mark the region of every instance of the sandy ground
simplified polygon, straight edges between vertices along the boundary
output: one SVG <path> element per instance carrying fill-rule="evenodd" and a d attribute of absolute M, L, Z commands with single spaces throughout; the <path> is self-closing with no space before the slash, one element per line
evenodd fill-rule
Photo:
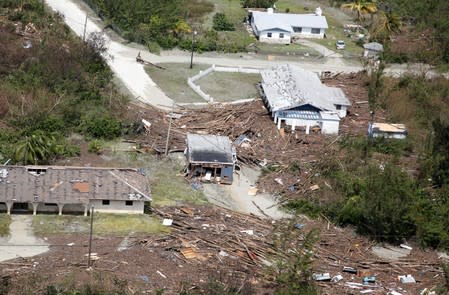
<path fill-rule="evenodd" d="M 248 195 L 249 190 L 254 187 L 260 174 L 260 170 L 256 170 L 242 165 L 242 167 L 239 175 L 234 174 L 234 180 L 232 185 L 203 184 L 204 189 L 204 193 L 211 203 L 231 209 L 242 213 L 253 214 L 263 217 L 268 217 L 275 219 L 286 218 L 290 216 L 290 215 L 282 211 L 275 205 L 276 203 L 275 197 L 269 194 L 259 193 L 254 196 Z"/>
<path fill-rule="evenodd" d="M 3 261 L 21 257 L 29 257 L 44 253 L 49 250 L 47 243 L 35 237 L 32 231 L 32 215 L 11 215 L 12 221 L 10 225 L 10 236 L 6 238 L 0 238 L 0 261 Z"/>

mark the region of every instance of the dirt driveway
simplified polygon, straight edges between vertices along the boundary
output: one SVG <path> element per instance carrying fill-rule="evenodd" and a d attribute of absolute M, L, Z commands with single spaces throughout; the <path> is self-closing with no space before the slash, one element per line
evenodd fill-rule
<path fill-rule="evenodd" d="M 255 195 L 248 195 L 249 191 L 254 189 L 258 178 L 260 174 L 260 171 L 246 166 L 242 166 L 239 175 L 234 174 L 234 180 L 232 185 L 203 184 L 204 189 L 204 193 L 210 202 L 217 205 L 239 212 L 275 219 L 286 218 L 290 215 L 280 210 L 276 205 L 275 197 L 266 193 L 258 193 Z"/>
<path fill-rule="evenodd" d="M 10 237 L 0 238 L 0 261 L 4 261 L 20 257 L 29 257 L 41 254 L 47 252 L 49 249 L 48 244 L 34 236 L 32 229 L 32 215 L 11 215 L 12 221 L 10 225 Z"/>

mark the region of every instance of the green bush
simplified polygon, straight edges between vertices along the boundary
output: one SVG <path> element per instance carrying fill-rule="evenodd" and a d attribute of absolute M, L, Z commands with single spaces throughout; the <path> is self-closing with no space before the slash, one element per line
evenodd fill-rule
<path fill-rule="evenodd" d="M 268 8 L 273 6 L 273 4 L 278 0 L 241 0 L 241 5 L 245 8 Z"/>
<path fill-rule="evenodd" d="M 81 129 L 84 134 L 90 137 L 95 138 L 109 139 L 113 139 L 121 135 L 121 123 L 115 119 L 108 115 L 92 114 L 83 118 L 81 124 Z"/>
<path fill-rule="evenodd" d="M 148 43 L 147 41 L 147 47 L 150 52 L 155 54 L 159 55 L 161 51 L 161 48 L 158 43 L 153 41 L 149 41 Z"/>
<path fill-rule="evenodd" d="M 216 13 L 213 18 L 213 29 L 217 31 L 234 31 L 235 29 L 233 24 L 229 21 L 224 13 Z"/>
<path fill-rule="evenodd" d="M 88 152 L 97 154 L 101 154 L 103 147 L 103 142 L 99 140 L 96 139 L 90 142 L 89 143 L 88 148 Z"/>

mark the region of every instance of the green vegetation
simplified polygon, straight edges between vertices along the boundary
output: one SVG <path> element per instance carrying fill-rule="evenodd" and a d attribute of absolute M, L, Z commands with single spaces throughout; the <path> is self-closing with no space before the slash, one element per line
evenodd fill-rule
<path fill-rule="evenodd" d="M 79 154 L 79 148 L 67 141 L 67 137 L 74 131 L 93 138 L 112 138 L 121 135 L 121 123 L 126 99 L 117 92 L 111 81 L 112 73 L 100 55 L 105 50 L 103 37 L 97 33 L 88 36 L 87 43 L 83 43 L 71 33 L 58 17 L 47 12 L 41 0 L 30 0 L 24 1 L 12 0 L 1 2 L 0 7 L 8 18 L 3 20 L 3 24 L 0 29 L 0 38 L 5 41 L 0 46 L 0 123 L 2 127 L 0 131 L 0 161 L 11 158 L 14 163 L 29 164 L 47 164 L 59 158 Z M 20 22 L 25 24 L 32 22 L 41 34 L 42 42 L 31 41 L 32 48 L 23 48 L 22 38 L 14 33 L 14 23 Z"/>
<path fill-rule="evenodd" d="M 216 13 L 213 18 L 213 29 L 217 31 L 234 31 L 235 29 L 233 24 L 229 21 L 224 13 Z"/>
<path fill-rule="evenodd" d="M 278 285 L 274 294 L 281 295 L 292 295 L 297 294 L 314 295 L 318 294 L 318 290 L 312 279 L 312 267 L 315 245 L 319 240 L 318 230 L 313 229 L 308 232 L 295 228 L 296 221 L 292 220 L 289 222 L 285 222 L 278 224 L 275 230 L 274 240 L 274 244 L 279 255 L 275 258 L 276 262 L 273 266 L 269 267 L 269 273 L 273 276 L 273 280 Z"/>
<path fill-rule="evenodd" d="M 153 200 L 152 203 L 153 206 L 171 206 L 184 203 L 193 204 L 203 204 L 207 203 L 206 199 L 202 191 L 195 190 L 179 175 L 174 175 L 172 171 L 182 171 L 182 166 L 174 161 L 166 160 L 153 169 L 154 173 L 151 175 L 150 180 Z"/>
<path fill-rule="evenodd" d="M 386 45 L 385 57 L 387 57 L 389 62 L 408 61 L 419 61 L 434 64 L 445 63 L 449 63 L 449 25 L 444 16 L 449 13 L 449 2 L 437 0 L 421 1 L 395 0 L 374 1 L 362 0 L 353 1 L 337 0 L 328 0 L 331 5 L 339 6 L 342 5 L 355 8 L 355 10 L 360 17 L 378 10 L 370 24 L 371 30 L 371 39 L 381 41 Z M 406 38 L 414 40 L 412 42 L 403 44 L 390 42 L 392 35 L 398 35 L 399 31 L 402 31 Z M 407 24 L 407 28 L 401 28 L 403 24 Z"/>
<path fill-rule="evenodd" d="M 131 232 L 140 233 L 160 233 L 167 232 L 167 228 L 163 226 L 158 218 L 146 215 L 117 214 L 94 213 L 94 225 L 93 230 L 95 234 L 127 234 Z M 34 232 L 38 235 L 69 233 L 75 232 L 80 233 L 88 233 L 90 228 L 90 217 L 66 215 L 59 216 L 42 214 L 33 217 L 33 224 Z"/>
<path fill-rule="evenodd" d="M 422 76 L 407 76 L 397 79 L 385 79 L 380 72 L 373 72 L 371 78 L 366 78 L 366 83 L 369 88 L 370 108 L 376 111 L 383 109 L 387 112 L 387 121 L 405 123 L 409 131 L 408 139 L 404 140 L 377 138 L 367 138 L 363 136 L 342 138 L 338 150 L 330 151 L 315 168 L 318 173 L 313 177 L 315 183 L 326 182 L 319 191 L 306 198 L 301 198 L 288 203 L 287 208 L 316 217 L 322 213 L 339 224 L 354 226 L 359 233 L 364 234 L 376 240 L 399 243 L 406 239 L 415 238 L 424 246 L 449 250 L 449 224 L 447 218 L 449 211 L 449 156 L 449 123 L 446 116 L 449 111 L 449 82 L 443 78 L 426 79 Z"/>
<path fill-rule="evenodd" d="M 9 215 L 5 214 L 0 214 L 0 237 L 3 237 L 8 235 L 9 233 L 9 228 L 11 221 L 11 219 Z"/>
<path fill-rule="evenodd" d="M 197 81 L 196 84 L 199 85 L 204 92 L 212 96 L 216 101 L 223 102 L 228 102 L 243 99 L 255 98 L 259 96 L 256 86 L 261 80 L 260 74 L 231 73 L 223 72 L 214 72 Z M 235 91 L 236 88 L 240 91 Z"/>
<path fill-rule="evenodd" d="M 278 0 L 241 0 L 241 5 L 246 8 L 266 8 L 273 7 L 273 4 Z"/>

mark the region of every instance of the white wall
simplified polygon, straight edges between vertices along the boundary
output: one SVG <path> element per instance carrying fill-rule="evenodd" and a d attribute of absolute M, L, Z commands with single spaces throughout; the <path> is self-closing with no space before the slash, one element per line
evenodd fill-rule
<path fill-rule="evenodd" d="M 326 29 L 321 28 L 319 34 L 312 34 L 312 28 L 303 27 L 301 33 L 292 32 L 292 37 L 309 38 L 324 38 L 325 30 Z"/>
<path fill-rule="evenodd" d="M 126 206 L 124 201 L 110 200 L 110 204 L 108 205 L 104 205 L 102 204 L 102 200 L 91 200 L 89 204 L 94 205 L 94 209 L 96 212 L 111 213 L 118 213 L 139 214 L 143 214 L 144 212 L 144 203 L 143 201 L 139 201 L 133 200 L 133 206 Z"/>
<path fill-rule="evenodd" d="M 321 133 L 324 134 L 338 134 L 339 132 L 339 121 L 322 121 L 322 126 Z"/>
<path fill-rule="evenodd" d="M 291 33 L 289 32 L 273 30 L 267 30 L 269 31 L 264 31 L 260 32 L 259 37 L 259 41 L 262 42 L 268 43 L 285 44 L 290 44 L 291 42 Z M 281 33 L 285 35 L 284 36 L 283 38 L 279 38 Z M 268 33 L 272 33 L 272 37 L 268 37 Z"/>
<path fill-rule="evenodd" d="M 343 118 L 346 117 L 348 108 L 347 106 L 341 105 L 341 109 L 339 110 L 335 110 L 335 111 L 339 118 Z"/>

